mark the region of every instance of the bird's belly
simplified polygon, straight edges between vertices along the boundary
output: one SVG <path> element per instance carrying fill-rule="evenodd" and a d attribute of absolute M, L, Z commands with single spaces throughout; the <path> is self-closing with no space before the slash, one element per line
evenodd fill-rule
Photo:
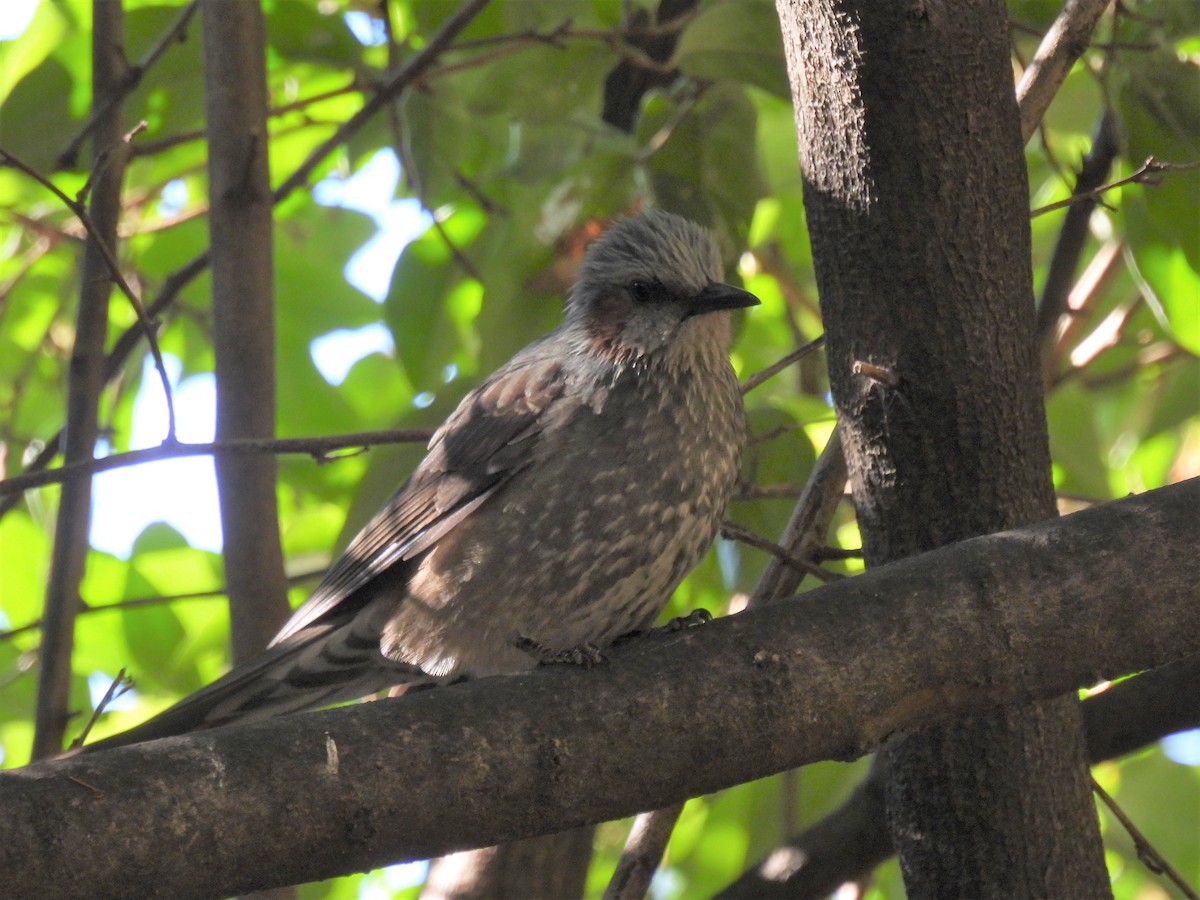
<path fill-rule="evenodd" d="M 514 479 L 448 535 L 424 558 L 409 585 L 408 596 L 384 628 L 383 653 L 440 678 L 497 674 L 530 669 L 538 660 L 520 645 L 531 642 L 548 651 L 567 650 L 589 643 L 602 647 L 624 634 L 647 625 L 660 613 L 682 577 L 697 564 L 713 538 L 736 472 L 737 446 L 733 439 L 709 450 L 702 466 L 689 466 L 683 448 L 660 440 L 652 452 L 632 442 L 636 463 L 611 465 L 612 451 L 601 439 L 566 465 L 548 464 Z"/>

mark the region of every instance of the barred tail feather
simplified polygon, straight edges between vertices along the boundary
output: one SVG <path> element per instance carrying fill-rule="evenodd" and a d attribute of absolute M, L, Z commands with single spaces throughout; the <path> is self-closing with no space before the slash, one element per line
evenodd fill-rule
<path fill-rule="evenodd" d="M 124 746 L 239 721 L 253 721 L 366 696 L 402 683 L 420 683 L 428 680 L 419 670 L 391 662 L 380 653 L 378 639 L 356 633 L 353 620 L 335 629 L 321 628 L 316 635 L 297 634 L 290 641 L 270 648 L 231 670 L 224 676 L 135 728 L 85 746 L 86 751 Z"/>

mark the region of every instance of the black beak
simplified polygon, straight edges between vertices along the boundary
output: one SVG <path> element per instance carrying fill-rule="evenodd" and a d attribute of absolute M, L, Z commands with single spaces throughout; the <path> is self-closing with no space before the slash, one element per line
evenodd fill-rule
<path fill-rule="evenodd" d="M 760 304 L 756 296 L 742 289 L 723 283 L 711 283 L 691 299 L 687 305 L 688 317 L 721 310 L 744 308 Z"/>

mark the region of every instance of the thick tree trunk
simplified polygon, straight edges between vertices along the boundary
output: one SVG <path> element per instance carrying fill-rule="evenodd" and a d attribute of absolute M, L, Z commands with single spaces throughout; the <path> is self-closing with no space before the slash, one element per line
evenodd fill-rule
<path fill-rule="evenodd" d="M 807 212 L 827 334 L 829 366 L 867 562 L 874 566 L 966 538 L 1055 515 L 1034 331 L 1026 184 L 1020 130 L 1009 67 L 1005 8 L 999 1 L 879 3 L 845 0 L 778 0 L 795 106 Z M 1068 698 L 998 712 L 897 738 L 882 749 L 891 775 L 887 799 L 891 827 L 910 897 L 1106 896 L 1109 891 L 1087 772 L 1078 703 Z"/>

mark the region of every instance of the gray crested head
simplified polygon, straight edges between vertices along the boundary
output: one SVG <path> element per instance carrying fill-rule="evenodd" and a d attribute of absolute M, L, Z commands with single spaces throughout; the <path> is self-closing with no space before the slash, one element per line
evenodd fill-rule
<path fill-rule="evenodd" d="M 687 355 L 712 345 L 722 354 L 728 350 L 728 310 L 754 305 L 759 301 L 746 291 L 722 283 L 723 266 L 715 238 L 705 229 L 681 217 L 661 211 L 652 211 L 616 221 L 588 250 L 568 302 L 566 328 L 585 337 L 585 350 L 616 363 L 628 363 L 659 352 L 672 356 L 672 347 Z"/>

